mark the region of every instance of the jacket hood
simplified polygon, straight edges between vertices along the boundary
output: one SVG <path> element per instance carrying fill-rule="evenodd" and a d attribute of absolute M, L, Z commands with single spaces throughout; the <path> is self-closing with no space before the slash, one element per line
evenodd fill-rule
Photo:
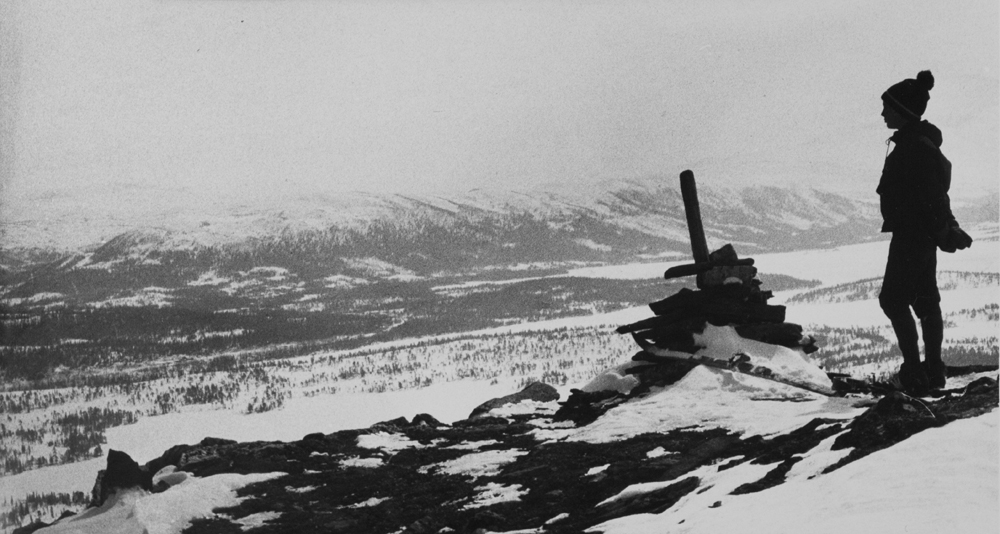
<path fill-rule="evenodd" d="M 890 138 L 897 143 L 904 138 L 927 137 L 936 147 L 940 148 L 943 142 L 943 138 L 941 130 L 931 123 L 927 121 L 921 121 L 917 122 L 912 122 L 901 128 Z"/>

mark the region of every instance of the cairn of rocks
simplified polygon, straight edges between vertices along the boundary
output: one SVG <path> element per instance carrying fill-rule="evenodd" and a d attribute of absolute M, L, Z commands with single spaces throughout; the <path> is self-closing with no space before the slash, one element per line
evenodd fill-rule
<path fill-rule="evenodd" d="M 697 290 L 683 289 L 665 299 L 649 304 L 654 316 L 637 322 L 619 327 L 617 333 L 630 333 L 643 349 L 653 346 L 676 352 L 694 354 L 700 347 L 695 344 L 694 334 L 701 333 L 707 322 L 716 326 L 732 326 L 741 337 L 762 342 L 801 350 L 807 354 L 817 351 L 813 336 L 805 336 L 800 325 L 785 322 L 785 306 L 766 304 L 774 293 L 761 289 L 762 282 L 756 277 L 757 271 L 752 258 L 740 259 L 732 246 L 728 244 L 708 255 L 708 261 L 678 266 L 666 270 L 664 277 L 668 279 L 695 275 Z M 633 358 L 647 361 L 656 361 L 643 352 Z"/>
<path fill-rule="evenodd" d="M 774 293 L 762 289 L 753 258 L 740 258 L 730 243 L 709 254 L 702 224 L 694 177 L 690 170 L 680 174 L 680 183 L 692 248 L 693 263 L 674 266 L 664 273 L 665 280 L 695 275 L 697 290 L 685 288 L 666 298 L 649 304 L 653 317 L 617 328 L 617 333 L 630 333 L 642 349 L 631 359 L 649 364 L 629 367 L 624 372 L 637 378 L 639 384 L 627 393 L 612 390 L 587 392 L 575 389 L 556 415 L 556 419 L 570 419 L 584 424 L 616 404 L 649 391 L 652 386 L 661 387 L 678 381 L 697 365 L 711 365 L 767 377 L 768 370 L 754 367 L 746 356 L 735 356 L 730 361 L 724 362 L 696 358 L 695 354 L 702 347 L 696 343 L 695 335 L 703 333 L 707 324 L 733 327 L 738 335 L 746 339 L 802 350 L 806 355 L 818 351 L 814 337 L 803 334 L 801 325 L 785 322 L 785 306 L 766 304 Z M 678 357 L 663 357 L 653 352 L 672 352 Z M 813 390 L 827 394 L 831 392 L 824 390 Z"/>
<path fill-rule="evenodd" d="M 766 343 L 801 349 L 807 354 L 817 351 L 814 337 L 804 337 L 801 326 L 785 322 L 785 307 L 766 304 L 774 293 L 760 290 L 761 281 L 756 278 L 757 271 L 752 258 L 740 259 L 730 243 L 709 254 L 702 223 L 693 171 L 687 170 L 680 174 L 680 184 L 691 243 L 694 263 L 672 267 L 664 273 L 665 280 L 694 275 L 698 290 L 683 289 L 671 296 L 649 305 L 655 316 L 617 329 L 618 333 L 630 333 L 643 349 L 653 346 L 677 352 L 692 354 L 700 348 L 695 345 L 693 334 L 702 332 L 707 322 L 719 326 L 733 325 L 741 337 Z M 644 352 L 634 358 L 650 361 L 649 355 Z"/>

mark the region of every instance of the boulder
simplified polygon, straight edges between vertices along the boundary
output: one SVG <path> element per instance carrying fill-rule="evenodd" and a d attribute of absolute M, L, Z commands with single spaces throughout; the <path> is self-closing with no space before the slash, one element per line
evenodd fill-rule
<path fill-rule="evenodd" d="M 750 266 L 716 266 L 701 274 L 701 288 L 707 288 L 721 286 L 732 284 L 749 286 L 757 273 L 756 267 Z"/>
<path fill-rule="evenodd" d="M 476 407 L 471 413 L 469 419 L 481 416 L 496 408 L 510 404 L 515 404 L 527 400 L 531 400 L 539 402 L 549 402 L 559 400 L 559 395 L 555 388 L 550 385 L 539 382 L 533 382 L 517 393 L 493 399 L 486 402 Z"/>
<path fill-rule="evenodd" d="M 159 471 L 163 468 L 171 465 L 175 466 L 179 465 L 185 452 L 192 449 L 193 446 L 185 444 L 179 444 L 171 447 L 160 456 L 146 463 L 144 469 L 151 473 L 155 473 Z"/>
<path fill-rule="evenodd" d="M 437 427 L 448 426 L 435 418 L 429 414 L 425 413 L 421 413 L 414 416 L 410 426 L 427 426 L 436 428 Z"/>
<path fill-rule="evenodd" d="M 101 506 L 109 496 L 121 489 L 140 488 L 147 491 L 153 491 L 152 476 L 149 471 L 141 468 L 127 453 L 111 449 L 108 454 L 106 469 L 99 472 L 92 497 L 92 506 Z"/>
<path fill-rule="evenodd" d="M 189 474 L 183 471 L 176 470 L 176 467 L 171 465 L 160 469 L 152 478 L 154 486 L 154 493 L 165 491 L 171 487 L 180 484 L 189 478 Z"/>
<path fill-rule="evenodd" d="M 394 419 L 378 422 L 368 427 L 373 430 L 378 430 L 390 432 L 393 432 L 410 426 L 410 422 L 404 417 L 401 416 Z"/>
<path fill-rule="evenodd" d="M 215 446 L 219 446 L 234 445 L 238 443 L 236 440 L 222 438 L 210 437 L 205 437 L 198 445 L 204 447 Z"/>

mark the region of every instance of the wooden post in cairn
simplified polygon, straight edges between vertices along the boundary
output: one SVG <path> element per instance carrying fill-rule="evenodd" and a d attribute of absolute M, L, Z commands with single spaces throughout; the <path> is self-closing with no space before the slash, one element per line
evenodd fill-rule
<path fill-rule="evenodd" d="M 702 223 L 694 175 L 691 170 L 685 170 L 680 175 L 680 184 L 692 249 L 693 258 L 696 264 L 709 262 L 709 253 Z"/>
<path fill-rule="evenodd" d="M 616 328 L 617 333 L 630 333 L 642 350 L 632 358 L 636 361 L 667 364 L 680 362 L 712 366 L 755 375 L 831 395 L 829 388 L 803 383 L 792 377 L 782 377 L 745 354 L 738 358 L 717 360 L 699 354 L 705 343 L 694 335 L 704 333 L 708 325 L 732 327 L 740 338 L 801 350 L 806 354 L 816 351 L 815 338 L 803 335 L 802 326 L 785 322 L 786 306 L 766 304 L 773 292 L 760 290 L 761 281 L 756 278 L 757 271 L 752 258 L 739 258 L 731 243 L 709 253 L 702 223 L 693 172 L 685 169 L 679 176 L 694 263 L 671 266 L 663 275 L 666 280 L 695 275 L 697 291 L 685 287 L 665 298 L 648 305 L 655 316 Z M 625 371 L 630 374 L 661 373 L 646 380 L 659 380 L 665 377 L 679 378 L 689 367 L 676 376 L 652 366 L 638 366 Z"/>
<path fill-rule="evenodd" d="M 707 286 L 722 286 L 727 279 L 737 278 L 746 285 L 750 285 L 757 270 L 752 267 L 754 262 L 752 258 L 740 259 L 731 245 L 727 245 L 714 252 L 709 253 L 702 223 L 694 176 L 692 170 L 685 170 L 680 175 L 680 183 L 686 218 L 688 225 L 694 263 L 674 266 L 667 270 L 664 275 L 665 279 L 696 275 L 696 284 L 699 289 L 703 289 Z"/>

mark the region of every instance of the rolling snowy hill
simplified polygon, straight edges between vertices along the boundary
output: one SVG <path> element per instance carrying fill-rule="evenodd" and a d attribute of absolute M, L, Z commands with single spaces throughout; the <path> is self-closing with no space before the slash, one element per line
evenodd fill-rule
<path fill-rule="evenodd" d="M 162 210 L 109 213 L 80 224 L 70 203 L 62 214 L 47 214 L 44 219 L 23 215 L 21 220 L 3 220 L 1 238 L 6 255 L 27 249 L 69 251 L 93 250 L 104 244 L 101 262 L 115 256 L 146 256 L 155 249 L 161 252 L 242 245 L 247 248 L 284 241 L 292 245 L 378 249 L 394 238 L 425 246 L 438 240 L 460 238 L 451 249 L 468 249 L 469 244 L 501 246 L 509 263 L 549 240 L 564 247 L 575 241 L 579 247 L 601 253 L 606 246 L 618 254 L 657 254 L 688 242 L 681 197 L 673 179 L 610 183 L 600 189 L 519 191 L 477 190 L 456 193 L 447 197 L 391 194 L 350 193 L 333 196 L 298 197 L 291 193 L 260 206 L 230 206 L 172 205 Z M 877 198 L 858 199 L 818 190 L 769 187 L 734 189 L 702 185 L 699 195 L 710 241 L 741 243 L 748 252 L 765 248 L 793 249 L 830 242 L 845 243 L 868 239 L 877 229 Z"/>

